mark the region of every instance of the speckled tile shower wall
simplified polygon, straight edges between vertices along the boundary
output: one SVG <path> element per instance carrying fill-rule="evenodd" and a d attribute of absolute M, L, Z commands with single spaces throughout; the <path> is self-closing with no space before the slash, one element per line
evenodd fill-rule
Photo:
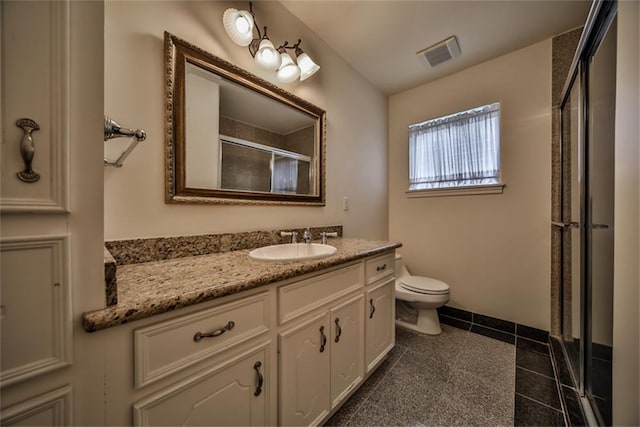
<path fill-rule="evenodd" d="M 560 154 L 561 141 L 560 104 L 562 100 L 562 93 L 578 42 L 583 29 L 579 28 L 553 38 L 552 43 L 552 182 L 552 221 L 562 221 L 561 215 L 562 211 L 561 202 L 563 193 L 561 175 L 563 169 L 560 162 L 564 162 L 565 166 L 569 165 L 570 160 L 569 156 Z M 562 302 L 561 279 L 562 267 L 560 230 L 552 227 L 551 256 L 551 318 L 550 333 L 558 336 L 561 332 L 561 308 Z M 567 188 L 564 188 L 564 203 L 571 202 L 567 195 Z"/>

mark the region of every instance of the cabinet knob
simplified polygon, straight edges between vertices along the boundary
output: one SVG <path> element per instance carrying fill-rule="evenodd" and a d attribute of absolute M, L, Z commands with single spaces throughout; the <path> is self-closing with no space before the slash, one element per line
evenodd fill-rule
<path fill-rule="evenodd" d="M 371 298 L 369 302 L 370 302 L 370 311 L 369 318 L 372 319 L 374 315 L 376 309 L 375 307 L 373 298 Z"/>
<path fill-rule="evenodd" d="M 386 270 L 387 266 L 386 263 L 381 266 L 377 266 L 376 270 L 378 271 L 382 271 Z"/>
<path fill-rule="evenodd" d="M 200 342 L 204 338 L 217 337 L 234 328 L 236 322 L 230 321 L 225 326 L 221 328 L 208 333 L 197 332 L 193 338 L 195 342 Z"/>
<path fill-rule="evenodd" d="M 336 331 L 335 343 L 339 342 L 342 331 L 341 327 L 339 323 L 340 319 L 338 318 L 335 319 Z"/>

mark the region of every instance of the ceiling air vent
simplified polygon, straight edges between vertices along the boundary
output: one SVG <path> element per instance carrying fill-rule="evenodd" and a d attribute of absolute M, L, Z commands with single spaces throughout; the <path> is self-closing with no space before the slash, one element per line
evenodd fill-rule
<path fill-rule="evenodd" d="M 459 45 L 455 36 L 452 36 L 436 44 L 417 52 L 417 55 L 423 56 L 432 67 L 436 66 L 460 55 L 461 51 Z"/>

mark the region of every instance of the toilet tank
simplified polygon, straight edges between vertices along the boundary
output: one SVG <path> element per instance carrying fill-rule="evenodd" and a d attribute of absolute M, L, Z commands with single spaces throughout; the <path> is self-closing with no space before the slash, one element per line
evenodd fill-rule
<path fill-rule="evenodd" d="M 396 251 L 395 260 L 395 271 L 396 279 L 401 279 L 399 278 L 410 276 L 410 274 L 407 269 L 404 263 L 402 256 L 398 253 Z"/>

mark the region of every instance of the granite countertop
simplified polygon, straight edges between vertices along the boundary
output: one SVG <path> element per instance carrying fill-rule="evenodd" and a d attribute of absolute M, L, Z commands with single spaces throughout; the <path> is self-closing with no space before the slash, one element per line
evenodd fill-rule
<path fill-rule="evenodd" d="M 242 250 L 181 258 L 169 260 L 117 266 L 118 297 L 117 304 L 102 309 L 84 313 L 82 318 L 84 330 L 93 332 L 210 300 L 338 265 L 399 247 L 401 243 L 345 238 L 330 239 L 329 243 L 339 249 L 335 255 L 323 259 L 300 262 L 280 263 L 272 263 L 253 261 L 248 258 L 249 250 Z"/>

